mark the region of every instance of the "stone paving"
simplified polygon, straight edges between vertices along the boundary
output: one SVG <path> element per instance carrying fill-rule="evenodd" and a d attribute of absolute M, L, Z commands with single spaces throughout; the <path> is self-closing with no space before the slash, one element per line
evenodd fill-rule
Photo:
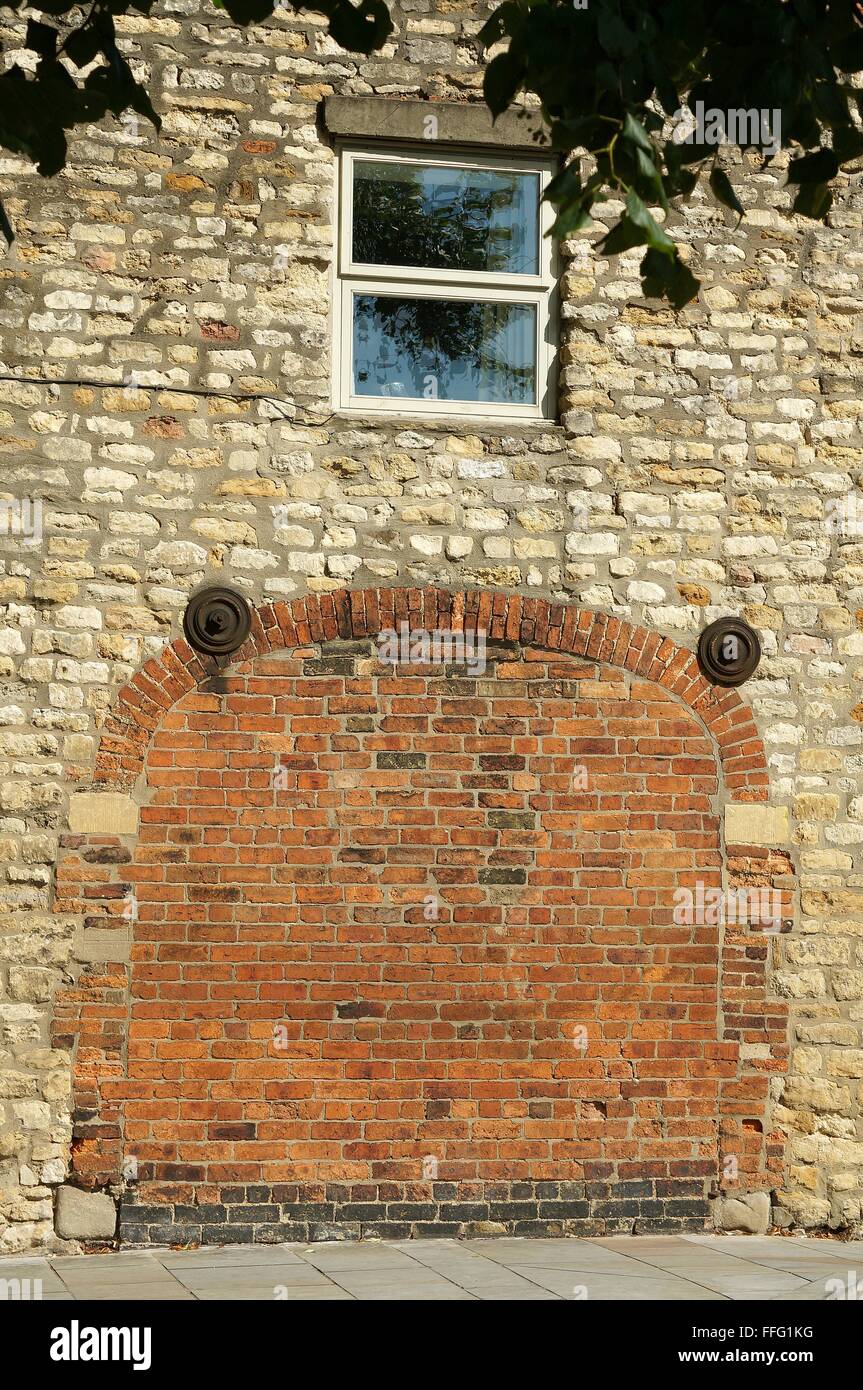
<path fill-rule="evenodd" d="M 818 1301 L 841 1296 L 837 1288 L 863 1286 L 863 1240 L 846 1242 L 800 1238 L 695 1235 L 532 1240 L 512 1238 L 212 1247 L 189 1250 L 155 1249 L 70 1257 L 17 1257 L 0 1260 L 0 1297 L 13 1297 L 18 1288 L 7 1281 L 42 1280 L 41 1295 L 45 1301 L 104 1300 L 421 1300 L 729 1300 Z"/>

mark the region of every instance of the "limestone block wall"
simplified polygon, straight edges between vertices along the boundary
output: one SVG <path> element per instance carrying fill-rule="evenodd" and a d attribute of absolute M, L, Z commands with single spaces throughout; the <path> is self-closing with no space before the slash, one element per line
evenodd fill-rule
<path fill-rule="evenodd" d="M 17 237 L 0 270 L 0 495 L 9 502 L 0 548 L 0 1250 L 52 1242 L 55 1193 L 68 1175 L 73 1134 L 70 1052 L 52 1039 L 56 993 L 72 989 L 82 970 L 82 913 L 56 910 L 54 873 L 71 793 L 91 785 L 100 733 L 121 689 L 177 635 L 188 595 L 205 581 L 230 582 L 257 603 L 380 585 L 497 590 L 606 613 L 693 648 L 700 628 L 722 613 L 740 613 L 759 630 L 765 656 L 745 691 L 766 755 L 772 823 L 761 844 L 790 854 L 801 888 L 792 931 L 771 941 L 772 989 L 789 1006 L 790 1063 L 770 1084 L 786 1157 L 774 1190 L 772 1220 L 809 1229 L 859 1227 L 863 1189 L 863 692 L 863 500 L 860 495 L 861 189 L 849 177 L 824 228 L 791 216 L 780 165 L 745 180 L 743 225 L 698 195 L 677 221 L 705 284 L 699 303 L 679 315 L 640 296 L 636 254 L 610 263 L 593 255 L 590 235 L 563 247 L 559 420 L 534 426 L 337 417 L 329 401 L 335 157 L 320 105 L 330 93 L 469 102 L 480 100 L 482 67 L 475 37 L 485 12 L 445 1 L 401 6 L 388 49 L 365 60 L 338 50 L 320 18 L 286 11 L 244 32 L 203 0 L 165 1 L 152 15 L 117 19 L 123 50 L 147 77 L 163 126 L 111 122 L 75 136 L 65 172 L 46 184 L 20 159 L 0 162 L 0 189 Z M 20 533 L 23 502 L 41 504 L 41 520 Z"/>

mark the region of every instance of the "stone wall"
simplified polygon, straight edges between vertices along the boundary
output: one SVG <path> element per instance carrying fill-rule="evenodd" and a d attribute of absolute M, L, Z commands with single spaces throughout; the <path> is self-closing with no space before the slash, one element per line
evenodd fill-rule
<path fill-rule="evenodd" d="M 373 585 L 496 589 L 602 611 L 693 647 L 699 629 L 719 614 L 741 612 L 760 632 L 765 657 L 745 691 L 766 751 L 773 816 L 762 843 L 792 852 L 801 890 L 794 931 L 770 942 L 772 988 L 790 1007 L 791 1062 L 773 1081 L 773 1120 L 788 1139 L 772 1219 L 809 1228 L 859 1225 L 863 1190 L 863 879 L 863 696 L 863 515 L 859 413 L 861 191 L 850 178 L 824 228 L 791 217 L 780 171 L 758 173 L 743 184 L 744 224 L 697 196 L 678 222 L 705 285 L 699 305 L 679 315 L 640 297 L 636 254 L 609 263 L 593 255 L 590 236 L 564 247 L 560 422 L 529 428 L 336 418 L 328 401 L 334 157 L 320 108 L 329 93 L 478 101 L 482 70 L 474 37 L 483 18 L 450 4 L 403 6 L 386 52 L 362 61 L 335 48 L 320 18 L 286 11 L 245 33 L 201 0 L 117 20 L 123 49 L 146 73 L 163 126 L 111 124 L 77 135 L 65 173 L 45 184 L 20 159 L 1 162 L 0 191 L 18 236 L 1 270 L 0 497 L 42 500 L 41 538 L 0 535 L 0 859 L 0 1250 L 52 1241 L 54 1192 L 68 1174 L 72 1134 L 70 1053 L 51 1041 L 55 998 L 92 967 L 82 943 L 84 915 L 55 900 L 54 871 L 70 793 L 91 786 L 100 731 L 120 689 L 176 636 L 188 595 L 206 579 L 233 583 L 256 603 Z"/>

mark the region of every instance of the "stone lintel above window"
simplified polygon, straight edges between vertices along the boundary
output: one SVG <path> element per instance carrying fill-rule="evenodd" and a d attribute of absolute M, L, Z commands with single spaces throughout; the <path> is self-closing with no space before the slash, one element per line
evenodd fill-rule
<path fill-rule="evenodd" d="M 490 149 L 536 152 L 548 148 L 549 143 L 538 113 L 514 108 L 502 114 L 493 122 L 490 112 L 483 102 L 432 102 L 408 99 L 368 96 L 328 96 L 324 103 L 324 125 L 333 136 L 367 139 L 373 138 L 416 142 L 483 146 Z"/>

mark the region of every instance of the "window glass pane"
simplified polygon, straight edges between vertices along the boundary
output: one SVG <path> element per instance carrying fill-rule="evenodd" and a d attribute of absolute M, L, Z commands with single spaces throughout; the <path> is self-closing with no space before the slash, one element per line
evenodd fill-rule
<path fill-rule="evenodd" d="M 539 174 L 423 165 L 418 163 L 358 160 L 353 165 L 353 261 L 362 264 L 399 265 L 469 271 L 539 274 Z"/>
<path fill-rule="evenodd" d="M 536 400 L 536 310 L 535 305 L 357 293 L 353 297 L 353 394 L 449 401 L 468 401 L 507 404 L 534 404 Z"/>

